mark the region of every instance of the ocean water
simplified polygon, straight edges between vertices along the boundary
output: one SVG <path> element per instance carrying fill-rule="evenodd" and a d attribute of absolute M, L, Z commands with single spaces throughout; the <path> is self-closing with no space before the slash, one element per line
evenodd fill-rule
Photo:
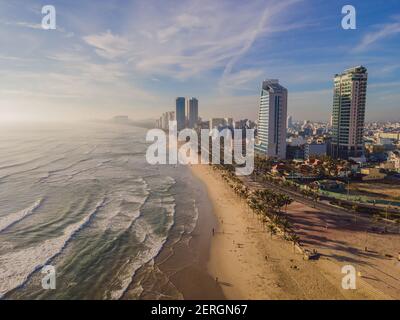
<path fill-rule="evenodd" d="M 112 124 L 81 123 L 72 125 L 9 125 L 0 127 L 0 299 L 100 299 L 183 298 L 181 294 L 154 261 L 166 244 L 172 249 L 175 242 L 189 241 L 197 220 L 198 212 L 187 168 L 171 166 L 153 166 L 146 163 L 145 156 L 147 145 L 144 140 L 147 130 L 131 126 Z M 41 272 L 43 265 L 53 265 L 56 269 L 56 290 L 43 290 L 41 280 L 44 276 Z"/>

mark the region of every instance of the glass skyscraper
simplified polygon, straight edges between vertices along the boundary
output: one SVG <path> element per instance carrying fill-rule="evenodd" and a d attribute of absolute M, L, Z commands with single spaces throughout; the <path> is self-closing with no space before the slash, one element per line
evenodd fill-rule
<path fill-rule="evenodd" d="M 188 123 L 188 128 L 195 128 L 196 125 L 198 121 L 198 99 L 194 98 L 190 98 L 188 101 L 186 114 Z"/>
<path fill-rule="evenodd" d="M 186 116 L 185 111 L 186 101 L 185 97 L 179 97 L 177 98 L 176 99 L 176 112 L 175 112 L 177 124 L 177 129 L 178 131 L 184 129 L 186 126 Z"/>
<path fill-rule="evenodd" d="M 280 85 L 278 80 L 263 80 L 261 94 L 257 130 L 257 138 L 255 148 L 256 152 L 264 155 L 268 157 L 272 157 L 282 159 L 286 159 L 286 145 L 287 123 L 287 97 L 288 93 L 287 89 Z"/>

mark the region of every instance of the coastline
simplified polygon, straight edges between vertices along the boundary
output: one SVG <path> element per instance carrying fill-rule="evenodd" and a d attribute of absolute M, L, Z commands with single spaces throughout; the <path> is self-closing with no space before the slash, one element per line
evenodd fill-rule
<path fill-rule="evenodd" d="M 163 276 L 158 279 L 157 290 L 165 294 L 160 299 L 177 299 L 176 293 L 179 292 L 180 299 L 191 300 L 225 300 L 226 298 L 220 286 L 209 273 L 207 267 L 210 253 L 212 233 L 212 229 L 217 227 L 217 221 L 213 213 L 212 204 L 209 200 L 207 193 L 206 187 L 199 179 L 193 179 L 193 175 L 187 166 L 178 166 L 177 168 L 169 170 L 179 170 L 180 187 L 185 189 L 196 195 L 195 197 L 198 214 L 197 220 L 193 230 L 184 232 L 178 242 L 175 236 L 169 238 L 158 255 L 154 260 L 154 268 L 158 268 Z M 187 209 L 183 202 L 177 199 L 176 209 L 176 216 L 179 220 L 182 216 L 182 211 Z M 157 298 L 152 295 L 147 293 L 142 299 L 152 299 Z M 174 175 L 177 179 L 177 175 L 171 172 L 170 176 Z M 178 189 L 176 194 L 180 194 Z M 152 278 L 150 282 L 155 282 Z M 140 278 L 140 271 L 138 275 Z"/>
<path fill-rule="evenodd" d="M 156 259 L 159 267 L 168 277 L 171 282 L 179 291 L 185 300 L 225 300 L 226 298 L 221 287 L 210 274 L 208 271 L 207 264 L 209 260 L 212 236 L 212 228 L 216 229 L 218 223 L 216 218 L 213 213 L 212 204 L 209 199 L 206 187 L 201 180 L 193 181 L 193 176 L 191 171 L 185 166 L 178 166 L 178 170 L 185 170 L 185 177 L 188 183 L 188 187 L 196 194 L 198 212 L 198 218 L 195 227 L 191 233 L 186 235 L 186 239 L 181 239 L 179 242 L 172 245 L 172 253 L 163 261 L 163 256 L 168 252 L 168 244 Z"/>
<path fill-rule="evenodd" d="M 292 203 L 288 208 L 286 213 L 305 242 L 310 244 L 320 240 L 320 245 L 315 247 L 321 254 L 320 259 L 307 261 L 294 249 L 293 244 L 276 235 L 271 236 L 244 200 L 237 196 L 218 172 L 208 165 L 190 165 L 174 167 L 179 173 L 180 189 L 175 190 L 175 195 L 181 195 L 177 198 L 176 211 L 177 227 L 184 225 L 186 230 L 180 237 L 176 237 L 179 228 L 173 232 L 154 261 L 144 266 L 135 277 L 140 285 L 144 283 L 145 291 L 137 296 L 134 290 L 123 298 L 130 299 L 138 298 L 143 299 L 227 300 L 340 300 L 347 299 L 356 300 L 389 299 L 394 296 L 370 281 L 370 273 L 364 268 L 365 262 L 353 255 L 345 257 L 342 252 L 332 251 L 334 238 L 325 238 L 325 229 L 316 234 L 312 231 L 319 228 L 320 223 L 312 218 L 314 214 L 322 214 L 299 202 Z M 357 290 L 343 290 L 342 285 L 343 276 L 341 267 L 350 263 L 359 268 L 366 277 L 357 279 Z M 182 219 L 193 210 L 187 206 L 187 196 L 193 194 L 198 214 L 196 223 L 191 227 Z M 354 253 L 354 244 L 345 251 Z M 338 250 L 346 250 L 341 244 Z M 312 226 L 311 232 L 306 226 Z M 347 236 L 352 237 L 354 231 Z M 343 232 L 350 231 L 344 228 Z"/>
<path fill-rule="evenodd" d="M 254 215 L 249 210 L 244 202 L 236 196 L 222 178 L 207 165 L 191 165 L 190 169 L 194 177 L 204 184 L 213 207 L 213 213 L 218 220 L 218 224 L 215 235 L 211 241 L 210 257 L 207 265 L 208 271 L 213 278 L 217 278 L 227 299 L 284 299 L 320 299 L 324 300 L 343 299 L 378 299 L 383 297 L 364 286 L 358 290 L 342 290 L 341 283 L 343 275 L 338 265 L 329 259 L 324 259 L 320 261 L 305 261 L 301 255 L 294 252 L 293 245 L 275 235 L 271 237 Z"/>

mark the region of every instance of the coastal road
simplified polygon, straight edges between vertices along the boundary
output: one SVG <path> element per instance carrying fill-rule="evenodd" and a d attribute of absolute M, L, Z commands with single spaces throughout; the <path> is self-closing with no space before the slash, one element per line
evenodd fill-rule
<path fill-rule="evenodd" d="M 291 190 L 274 184 L 270 182 L 258 182 L 253 180 L 249 178 L 246 178 L 246 182 L 250 185 L 269 188 L 274 190 L 278 190 L 283 193 L 288 195 L 298 202 L 317 209 L 326 214 L 336 217 L 341 217 L 344 219 L 354 218 L 355 214 L 345 210 L 323 202 L 319 201 L 314 201 L 298 193 Z M 357 221 L 363 222 L 372 227 L 378 228 L 382 230 L 386 227 L 387 232 L 394 233 L 398 233 L 399 227 L 394 225 L 393 223 L 376 222 L 372 223 L 370 215 L 359 213 L 357 213 L 356 216 Z"/>

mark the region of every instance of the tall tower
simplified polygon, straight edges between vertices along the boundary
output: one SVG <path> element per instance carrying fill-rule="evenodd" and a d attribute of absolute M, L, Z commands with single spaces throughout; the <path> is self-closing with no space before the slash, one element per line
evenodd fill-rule
<path fill-rule="evenodd" d="M 332 115 L 332 143 L 330 153 L 333 158 L 347 159 L 350 157 L 359 157 L 363 155 L 364 151 L 363 133 L 364 131 L 367 82 L 368 75 L 366 67 L 358 66 L 353 68 L 345 70 L 344 73 L 335 75 L 334 82 L 333 110 Z"/>
<path fill-rule="evenodd" d="M 186 123 L 185 106 L 186 101 L 185 97 L 179 97 L 177 98 L 176 99 L 176 112 L 175 112 L 177 124 L 177 129 L 178 131 L 183 129 L 186 127 Z"/>
<path fill-rule="evenodd" d="M 257 142 L 255 148 L 256 151 L 268 157 L 275 157 L 281 159 L 286 159 L 286 145 L 287 123 L 287 99 L 288 93 L 287 89 L 280 85 L 278 80 L 272 79 L 274 80 L 264 80 L 262 86 L 258 122 L 258 127 Z"/>
<path fill-rule="evenodd" d="M 188 122 L 188 128 L 195 128 L 196 125 L 198 120 L 198 99 L 194 98 L 190 98 L 188 101 L 187 106 L 187 110 L 186 114 Z"/>
<path fill-rule="evenodd" d="M 292 128 L 293 124 L 293 118 L 292 116 L 288 116 L 287 121 L 287 126 L 288 128 Z"/>

